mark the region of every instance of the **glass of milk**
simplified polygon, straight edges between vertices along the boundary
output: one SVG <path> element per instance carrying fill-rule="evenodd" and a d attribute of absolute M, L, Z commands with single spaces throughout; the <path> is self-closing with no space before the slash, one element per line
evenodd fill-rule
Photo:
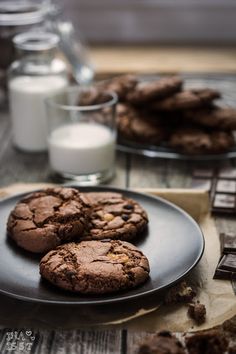
<path fill-rule="evenodd" d="M 47 150 L 47 120 L 44 100 L 46 97 L 59 92 L 68 86 L 67 69 L 65 63 L 57 56 L 57 46 L 60 38 L 55 34 L 47 32 L 35 31 L 37 32 L 28 32 L 19 34 L 13 38 L 14 45 L 18 52 L 18 59 L 10 66 L 8 77 L 9 99 L 13 138 L 13 143 L 15 147 L 27 152 L 37 152 Z"/>
<path fill-rule="evenodd" d="M 76 181 L 82 185 L 96 185 L 107 181 L 114 175 L 115 161 L 116 125 L 115 119 L 117 98 L 116 94 L 112 92 L 107 92 L 105 98 L 102 103 L 86 105 L 81 105 L 80 98 L 87 94 L 89 88 L 75 87 L 70 87 L 60 93 L 53 96 L 45 100 L 47 112 L 49 133 L 48 138 L 48 145 L 50 165 L 55 175 L 65 180 L 71 180 Z"/>

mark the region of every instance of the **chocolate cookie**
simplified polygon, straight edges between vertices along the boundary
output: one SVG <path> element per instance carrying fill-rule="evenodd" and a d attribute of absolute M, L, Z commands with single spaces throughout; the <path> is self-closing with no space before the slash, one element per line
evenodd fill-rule
<path fill-rule="evenodd" d="M 120 101 L 126 100 L 125 99 L 128 93 L 129 92 L 134 89 L 138 81 L 136 77 L 133 75 L 120 75 L 122 76 L 115 77 L 105 82 L 100 84 L 100 86 L 107 90 L 112 91 L 114 91 L 117 95 Z"/>
<path fill-rule="evenodd" d="M 144 282 L 148 278 L 149 272 L 149 264 L 147 259 L 140 250 L 130 243 L 118 240 L 106 240 L 102 241 L 85 241 L 78 243 L 69 243 L 59 247 L 55 250 L 51 251 L 43 257 L 40 263 L 40 274 L 51 283 L 63 289 L 86 294 L 102 294 L 115 292 L 132 288 Z"/>
<path fill-rule="evenodd" d="M 81 92 L 79 98 L 78 96 L 78 100 L 77 104 L 80 106 L 86 106 L 102 104 L 108 101 L 109 101 L 110 98 L 108 94 L 100 88 L 94 86 L 87 89 L 85 89 Z"/>
<path fill-rule="evenodd" d="M 217 330 L 209 330 L 209 331 L 197 333 L 187 338 L 186 339 L 185 343 L 189 354 L 222 354 L 226 352 L 228 345 L 228 341 L 221 331 Z"/>
<path fill-rule="evenodd" d="M 219 153 L 224 152 L 228 150 L 234 146 L 234 138 L 231 132 L 220 131 L 206 132 L 200 129 L 196 128 L 181 128 L 175 131 L 170 137 L 168 142 L 168 146 L 176 148 L 182 152 L 189 154 Z"/>
<path fill-rule="evenodd" d="M 117 127 L 120 140 L 125 139 L 133 141 L 137 143 L 146 143 L 155 145 L 159 145 L 167 136 L 167 130 L 163 123 L 156 113 L 155 117 L 150 113 L 146 113 L 135 109 L 127 105 L 123 105 L 119 104 L 117 111 Z"/>
<path fill-rule="evenodd" d="M 150 108 L 157 110 L 164 110 L 169 111 L 182 110 L 200 107 L 211 103 L 215 99 L 220 98 L 220 94 L 217 90 L 207 89 L 198 89 L 186 90 L 175 94 L 168 98 L 156 102 L 152 104 Z"/>
<path fill-rule="evenodd" d="M 167 97 L 181 90 L 182 84 L 182 80 L 178 77 L 165 77 L 154 81 L 143 82 L 139 82 L 132 91 L 128 92 L 126 99 L 129 103 L 136 104 L 142 104 L 153 100 Z"/>
<path fill-rule="evenodd" d="M 89 193 L 84 193 L 84 197 L 90 205 L 92 210 L 90 216 L 90 221 L 88 225 L 87 230 L 81 239 L 88 240 L 94 239 L 98 240 L 107 238 L 112 239 L 130 240 L 142 232 L 146 228 L 148 221 L 147 215 L 144 209 L 134 200 L 123 197 L 122 194 L 109 192 L 93 192 Z"/>
<path fill-rule="evenodd" d="M 137 354 L 182 354 L 186 353 L 182 345 L 178 339 L 172 334 L 168 331 L 162 331 L 152 336 L 151 335 L 149 339 L 146 339 L 144 343 L 140 345 L 139 349 Z"/>
<path fill-rule="evenodd" d="M 10 214 L 7 224 L 7 231 L 9 236 L 21 247 L 31 252 L 40 253 L 46 252 L 56 247 L 61 244 L 80 237 L 83 233 L 88 220 L 88 206 L 81 196 L 78 190 L 70 188 L 50 188 L 42 191 L 32 193 L 22 199 L 15 207 Z"/>
<path fill-rule="evenodd" d="M 186 120 L 208 127 L 219 128 L 219 129 L 230 130 L 235 130 L 236 128 L 236 109 L 230 108 L 224 108 L 213 106 L 209 107 L 203 108 L 202 109 L 192 110 L 187 111 L 183 113 Z"/>

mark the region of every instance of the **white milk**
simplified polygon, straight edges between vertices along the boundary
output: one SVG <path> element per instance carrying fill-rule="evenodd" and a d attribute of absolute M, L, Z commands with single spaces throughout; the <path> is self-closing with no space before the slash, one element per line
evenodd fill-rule
<path fill-rule="evenodd" d="M 39 151 L 47 149 L 47 120 L 44 99 L 48 96 L 56 93 L 67 86 L 67 79 L 59 76 L 50 75 L 45 77 L 41 76 L 37 77 L 23 76 L 12 79 L 9 83 L 9 89 L 10 109 L 11 115 L 14 145 L 24 150 L 31 151 Z"/>
<path fill-rule="evenodd" d="M 94 123 L 75 123 L 73 124 L 65 125 L 58 128 L 53 131 L 49 139 L 49 153 L 50 163 L 54 171 L 76 175 L 83 175 L 106 171 L 112 168 L 114 163 L 115 149 L 115 138 L 113 133 L 107 127 Z"/>

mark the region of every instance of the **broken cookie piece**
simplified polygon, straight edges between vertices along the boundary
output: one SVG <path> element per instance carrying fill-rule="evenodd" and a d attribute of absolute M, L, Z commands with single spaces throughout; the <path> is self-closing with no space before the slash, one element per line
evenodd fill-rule
<path fill-rule="evenodd" d="M 182 345 L 178 339 L 172 334 L 168 331 L 161 331 L 155 335 L 150 337 L 143 342 L 140 346 L 138 350 L 138 354 L 184 354 L 185 352 Z"/>
<path fill-rule="evenodd" d="M 191 302 L 196 295 L 196 293 L 192 288 L 192 287 L 188 285 L 185 281 L 183 281 L 169 290 L 166 295 L 164 301 L 166 304 L 177 303 L 186 303 Z"/>
<path fill-rule="evenodd" d="M 190 303 L 188 306 L 188 313 L 189 317 L 193 319 L 198 325 L 203 324 L 201 323 L 205 322 L 206 316 L 206 310 L 205 305 L 198 302 L 194 303 Z"/>
<path fill-rule="evenodd" d="M 221 331 L 217 330 L 212 330 L 210 331 L 197 333 L 187 338 L 186 337 L 185 343 L 189 354 L 223 354 L 226 350 L 228 346 L 228 342 L 226 338 L 224 336 Z"/>

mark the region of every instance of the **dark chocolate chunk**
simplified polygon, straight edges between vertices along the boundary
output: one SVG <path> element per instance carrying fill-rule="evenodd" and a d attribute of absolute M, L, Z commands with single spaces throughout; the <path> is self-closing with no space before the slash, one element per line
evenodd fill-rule
<path fill-rule="evenodd" d="M 226 254 L 229 253 L 236 253 L 236 235 L 232 234 L 226 234 L 222 233 L 221 235 L 220 233 L 221 252 L 222 253 Z"/>
<path fill-rule="evenodd" d="M 133 205 L 131 204 L 126 204 L 125 206 L 124 204 L 124 209 L 131 210 L 133 209 Z"/>
<path fill-rule="evenodd" d="M 236 254 L 229 254 L 231 253 L 224 255 L 219 263 L 218 268 L 218 269 L 223 270 L 234 272 L 236 272 Z"/>
<path fill-rule="evenodd" d="M 128 221 L 130 217 L 129 215 L 124 214 L 123 216 L 122 214 L 122 218 L 124 221 Z"/>
<path fill-rule="evenodd" d="M 212 185 L 212 181 L 211 179 L 199 178 L 193 178 L 192 180 L 191 187 L 195 189 L 203 189 L 209 191 L 211 190 Z"/>
<path fill-rule="evenodd" d="M 234 179 L 236 178 L 236 168 L 232 168 L 228 167 L 229 168 L 223 168 L 219 171 L 218 175 L 220 178 L 224 178 L 225 180 L 225 178 Z"/>
<path fill-rule="evenodd" d="M 236 272 L 231 272 L 226 270 L 222 270 L 217 268 L 214 274 L 213 279 L 230 280 L 236 280 Z"/>
<path fill-rule="evenodd" d="M 235 208 L 235 196 L 233 195 L 224 194 L 216 193 L 215 196 L 213 203 L 213 207 L 215 208 L 226 209 L 230 208 L 233 209 Z"/>
<path fill-rule="evenodd" d="M 193 172 L 193 177 L 204 178 L 210 178 L 214 176 L 214 172 L 213 169 L 195 169 Z"/>
<path fill-rule="evenodd" d="M 223 179 L 218 181 L 216 185 L 216 190 L 217 192 L 230 193 L 235 193 L 236 191 L 236 181 L 231 180 L 227 180 Z"/>

